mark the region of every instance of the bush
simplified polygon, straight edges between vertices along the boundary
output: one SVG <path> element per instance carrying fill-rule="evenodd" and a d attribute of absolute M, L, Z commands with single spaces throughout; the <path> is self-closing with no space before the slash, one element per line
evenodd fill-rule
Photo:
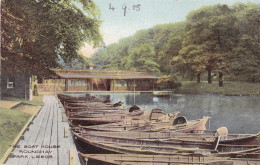
<path fill-rule="evenodd" d="M 157 80 L 156 84 L 157 88 L 162 89 L 171 89 L 176 88 L 181 86 L 181 85 L 180 81 L 179 83 L 176 77 L 171 75 L 164 75 L 160 77 L 159 80 Z"/>

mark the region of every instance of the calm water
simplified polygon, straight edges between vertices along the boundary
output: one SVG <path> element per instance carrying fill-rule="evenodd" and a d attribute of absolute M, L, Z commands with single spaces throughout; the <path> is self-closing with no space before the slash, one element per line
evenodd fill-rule
<path fill-rule="evenodd" d="M 226 126 L 230 133 L 256 133 L 260 131 L 260 96 L 231 96 L 209 95 L 174 95 L 170 98 L 159 97 L 155 97 L 148 93 L 135 94 L 131 93 L 121 93 L 101 94 L 103 93 L 96 94 L 96 93 L 92 95 L 110 95 L 113 102 L 121 101 L 125 103 L 125 107 L 129 107 L 134 104 L 138 105 L 140 107 L 146 106 L 148 110 L 155 108 L 159 108 L 167 112 L 172 112 L 179 111 L 181 116 L 185 116 L 189 120 L 199 119 L 205 116 L 210 116 L 210 129 L 215 130 L 222 126 Z M 206 126 L 209 128 L 209 125 Z"/>

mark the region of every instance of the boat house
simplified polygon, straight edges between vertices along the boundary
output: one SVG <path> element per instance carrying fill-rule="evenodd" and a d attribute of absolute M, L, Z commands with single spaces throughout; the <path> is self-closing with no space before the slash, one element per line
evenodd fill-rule
<path fill-rule="evenodd" d="M 87 70 L 65 69 L 53 69 L 57 76 L 55 78 L 43 80 L 43 83 L 48 84 L 55 84 L 63 91 L 77 92 L 78 91 L 152 91 L 154 88 L 154 84 L 158 77 L 154 76 L 152 72 L 146 71 L 117 71 L 95 70 Z"/>

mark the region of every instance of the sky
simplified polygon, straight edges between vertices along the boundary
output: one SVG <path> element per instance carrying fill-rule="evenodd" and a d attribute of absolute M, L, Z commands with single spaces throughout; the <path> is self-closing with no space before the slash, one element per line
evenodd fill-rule
<path fill-rule="evenodd" d="M 99 8 L 101 12 L 101 19 L 103 22 L 100 28 L 100 31 L 103 36 L 104 41 L 106 46 L 110 44 L 118 42 L 121 39 L 132 35 L 136 32 L 142 29 L 147 29 L 159 24 L 174 23 L 184 21 L 187 15 L 190 11 L 198 9 L 203 6 L 207 6 L 217 4 L 217 3 L 231 5 L 240 2 L 247 3 L 249 2 L 260 3 L 260 0 L 93 0 Z M 89 45 L 85 43 L 85 47 L 81 49 L 81 53 L 88 57 L 92 55 L 96 50 Z"/>

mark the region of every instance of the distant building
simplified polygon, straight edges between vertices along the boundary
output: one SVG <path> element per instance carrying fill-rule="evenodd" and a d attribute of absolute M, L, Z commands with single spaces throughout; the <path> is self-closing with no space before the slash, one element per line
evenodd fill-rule
<path fill-rule="evenodd" d="M 69 91 L 73 92 L 82 91 L 150 91 L 154 89 L 154 84 L 158 77 L 154 76 L 152 72 L 144 71 L 116 71 L 94 70 L 93 69 L 87 70 L 63 69 L 53 69 L 57 76 L 52 79 L 47 79 L 43 80 L 43 84 L 56 84 L 63 91 Z M 89 65 L 90 68 L 94 66 Z"/>
<path fill-rule="evenodd" d="M 88 68 L 91 70 L 93 70 L 95 66 L 91 61 L 88 65 Z"/>

